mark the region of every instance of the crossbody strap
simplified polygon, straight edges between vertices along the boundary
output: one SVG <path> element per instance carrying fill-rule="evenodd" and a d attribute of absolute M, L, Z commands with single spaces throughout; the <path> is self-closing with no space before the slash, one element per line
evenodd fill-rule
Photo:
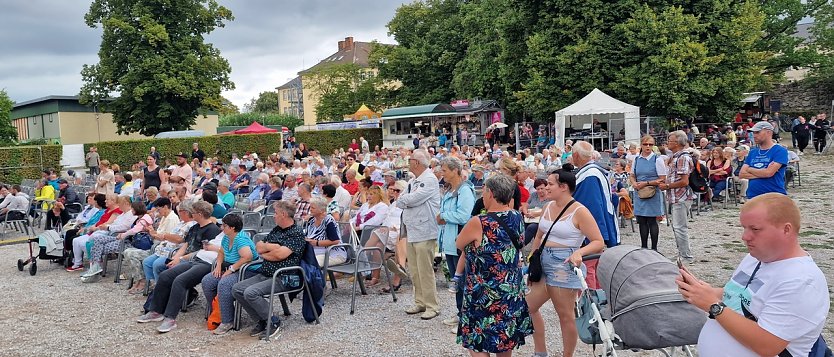
<path fill-rule="evenodd" d="M 503 230 L 507 233 L 516 249 L 519 250 L 522 248 L 522 244 L 521 244 L 519 235 L 517 231 L 510 229 L 504 220 L 494 212 L 489 212 L 487 215 L 496 221 Z"/>
<path fill-rule="evenodd" d="M 577 201 L 573 200 L 569 201 L 559 214 L 554 220 L 553 223 L 545 235 L 538 249 L 541 249 L 545 244 L 549 237 L 549 235 L 555 225 L 560 219 L 571 205 Z"/>

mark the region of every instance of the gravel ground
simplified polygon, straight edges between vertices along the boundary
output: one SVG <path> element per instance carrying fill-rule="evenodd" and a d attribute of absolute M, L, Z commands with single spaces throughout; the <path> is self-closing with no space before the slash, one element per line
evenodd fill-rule
<path fill-rule="evenodd" d="M 204 301 L 178 317 L 178 329 L 163 335 L 156 333 L 156 323 L 138 325 L 134 320 L 139 314 L 144 298 L 128 295 L 124 283 L 118 285 L 107 279 L 94 284 L 82 284 L 77 273 L 64 272 L 58 265 L 40 261 L 37 277 L 16 270 L 14 262 L 28 254 L 25 244 L 0 246 L 0 260 L 7 268 L 0 270 L 0 296 L 0 322 L 6 331 L 0 335 L 0 356 L 86 355 L 90 356 L 143 354 L 150 355 L 195 356 L 271 354 L 308 356 L 317 355 L 408 356 L 459 356 L 465 353 L 456 343 L 451 330 L 440 321 L 454 313 L 453 295 L 445 289 L 445 282 L 437 281 L 443 311 L 439 318 L 426 322 L 402 312 L 414 298 L 409 290 L 399 293 L 397 302 L 392 302 L 390 295 L 371 294 L 357 297 L 356 315 L 349 315 L 350 297 L 347 281 L 342 279 L 337 290 L 329 290 L 320 326 L 306 324 L 301 317 L 299 301 L 290 305 L 292 316 L 286 317 L 280 335 L 269 343 L 250 338 L 247 333 L 251 322 L 245 317 L 243 330 L 224 336 L 213 336 L 206 329 L 203 317 Z M 790 194 L 799 204 L 803 213 L 802 242 L 832 282 L 831 267 L 834 249 L 834 228 L 819 217 L 828 217 L 831 210 L 832 198 L 830 191 L 832 157 L 807 155 L 803 159 L 802 186 L 790 189 Z M 696 215 L 690 225 L 692 245 L 697 261 L 689 267 L 694 273 L 713 284 L 722 285 L 746 252 L 741 242 L 737 206 Z M 560 349 L 558 321 L 552 306 L 542 309 L 547 322 L 547 338 L 552 356 Z M 675 256 L 674 240 L 670 229 L 662 224 L 660 251 L 667 256 Z M 623 238 L 625 244 L 639 244 L 639 238 L 628 227 Z M 520 356 L 532 355 L 532 338 L 527 339 L 528 344 L 517 351 Z M 824 334 L 831 341 L 834 320 L 829 318 Z M 577 356 L 591 356 L 591 348 L 580 344 Z M 627 352 L 620 355 L 633 356 L 660 355 L 646 352 L 636 353 Z"/>

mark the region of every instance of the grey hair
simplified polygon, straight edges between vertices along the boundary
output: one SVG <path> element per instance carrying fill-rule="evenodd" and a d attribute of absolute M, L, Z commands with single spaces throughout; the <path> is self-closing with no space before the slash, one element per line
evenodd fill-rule
<path fill-rule="evenodd" d="M 577 141 L 572 147 L 572 152 L 576 154 L 581 158 L 587 160 L 591 160 L 593 156 L 594 150 L 593 146 L 589 143 L 584 141 Z"/>
<path fill-rule="evenodd" d="M 686 133 L 681 130 L 677 130 L 670 133 L 667 135 L 671 138 L 674 137 L 674 139 L 680 146 L 685 147 L 688 143 L 688 137 Z"/>
<path fill-rule="evenodd" d="M 274 203 L 274 207 L 276 212 L 280 210 L 280 211 L 284 211 L 287 215 L 289 217 L 294 217 L 297 209 L 297 207 L 295 203 L 288 201 L 281 200 Z"/>
<path fill-rule="evenodd" d="M 193 215 L 194 210 L 193 209 L 193 202 L 189 200 L 184 200 L 186 201 L 180 202 L 177 206 L 177 210 L 180 210 L 185 212 L 189 214 L 189 215 Z"/>
<path fill-rule="evenodd" d="M 262 180 L 264 182 L 268 182 L 269 180 L 269 175 L 265 173 L 262 173 L 258 175 L 258 179 Z"/>
<path fill-rule="evenodd" d="M 311 206 L 315 206 L 318 209 L 322 211 L 326 211 L 328 203 L 329 203 L 325 198 L 320 196 L 315 196 L 317 197 L 313 197 L 310 201 Z"/>
<path fill-rule="evenodd" d="M 224 179 L 220 180 L 219 179 L 218 186 L 223 186 L 229 188 L 230 186 L 230 182 L 228 180 Z"/>
<path fill-rule="evenodd" d="M 484 186 L 491 192 L 496 201 L 502 204 L 508 204 L 513 198 L 517 185 L 514 179 L 507 175 L 502 173 L 492 175 L 484 181 Z"/>
<path fill-rule="evenodd" d="M 725 147 L 723 150 L 723 152 L 727 153 L 731 153 L 735 154 L 737 150 L 731 147 Z"/>
<path fill-rule="evenodd" d="M 428 168 L 431 164 L 431 157 L 428 152 L 424 149 L 420 148 L 413 151 L 412 156 L 411 154 L 411 159 L 415 160 L 422 166 Z"/>
<path fill-rule="evenodd" d="M 212 216 L 213 206 L 209 203 L 205 201 L 199 200 L 193 204 L 193 213 L 198 213 L 205 218 L 209 218 Z"/>
<path fill-rule="evenodd" d="M 448 169 L 448 170 L 456 172 L 459 175 L 461 175 L 463 168 L 463 162 L 459 159 L 455 157 L 447 157 L 440 161 L 440 166 Z"/>
<path fill-rule="evenodd" d="M 298 184 L 298 189 L 303 189 L 307 191 L 307 192 L 311 192 L 312 190 L 311 186 L 307 183 L 305 182 Z"/>
<path fill-rule="evenodd" d="M 331 175 L 330 178 L 330 183 L 334 185 L 341 186 L 342 183 L 341 178 L 337 175 Z"/>

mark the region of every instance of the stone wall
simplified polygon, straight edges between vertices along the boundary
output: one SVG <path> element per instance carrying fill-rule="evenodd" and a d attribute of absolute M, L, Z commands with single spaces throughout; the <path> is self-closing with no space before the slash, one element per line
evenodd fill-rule
<path fill-rule="evenodd" d="M 782 100 L 781 112 L 788 114 L 815 114 L 821 112 L 828 112 L 834 99 L 834 94 L 823 86 L 810 85 L 803 81 L 780 84 L 772 91 L 771 100 Z"/>

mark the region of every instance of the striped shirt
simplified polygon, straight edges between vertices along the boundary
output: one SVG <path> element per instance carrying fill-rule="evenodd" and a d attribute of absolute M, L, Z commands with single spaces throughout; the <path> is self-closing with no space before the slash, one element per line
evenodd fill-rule
<path fill-rule="evenodd" d="M 245 232 L 238 232 L 234 240 L 230 246 L 229 237 L 224 234 L 221 242 L 224 254 L 224 262 L 231 264 L 235 264 L 240 258 L 239 250 L 244 247 L 248 247 L 252 254 L 252 261 L 259 259 L 254 242 L 252 240 Z M 250 266 L 249 271 L 256 271 L 260 268 L 260 264 L 256 265 Z"/>

